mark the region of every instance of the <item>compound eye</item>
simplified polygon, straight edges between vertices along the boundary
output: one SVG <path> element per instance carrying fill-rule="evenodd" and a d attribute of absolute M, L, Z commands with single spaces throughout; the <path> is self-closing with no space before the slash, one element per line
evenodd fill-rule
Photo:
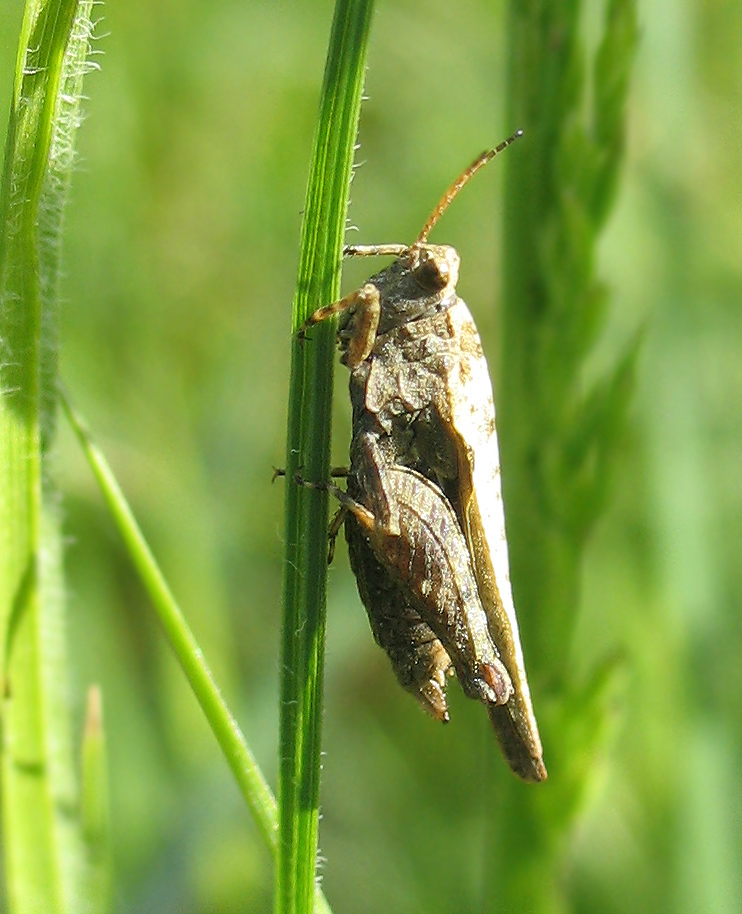
<path fill-rule="evenodd" d="M 419 263 L 415 273 L 416 279 L 424 290 L 431 292 L 438 292 L 448 284 L 450 276 L 449 266 L 445 259 L 438 257 L 430 251 L 421 251 Z"/>

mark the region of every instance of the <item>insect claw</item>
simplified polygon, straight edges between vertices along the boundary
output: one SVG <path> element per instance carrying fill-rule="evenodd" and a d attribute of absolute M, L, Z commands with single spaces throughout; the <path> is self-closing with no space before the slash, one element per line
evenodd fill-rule
<path fill-rule="evenodd" d="M 286 472 L 285 468 L 273 467 L 273 472 L 272 476 L 271 483 L 275 482 L 277 478 L 286 477 Z"/>
<path fill-rule="evenodd" d="M 326 482 L 313 482 L 305 479 L 302 474 L 301 469 L 298 469 L 294 475 L 294 481 L 301 487 L 319 491 L 327 491 L 332 488 L 330 484 Z"/>
<path fill-rule="evenodd" d="M 332 519 L 328 532 L 328 565 L 332 563 L 334 556 L 337 537 L 348 513 L 347 507 L 341 505 Z M 339 470 L 344 468 L 335 468 Z"/>

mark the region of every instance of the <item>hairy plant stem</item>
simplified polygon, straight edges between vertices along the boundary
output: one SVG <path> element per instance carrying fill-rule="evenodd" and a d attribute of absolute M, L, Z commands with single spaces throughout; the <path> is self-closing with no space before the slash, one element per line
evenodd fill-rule
<path fill-rule="evenodd" d="M 281 681 L 279 801 L 279 845 L 275 905 L 277 914 L 312 911 L 316 873 L 325 620 L 328 502 L 326 493 L 302 488 L 295 480 L 298 469 L 308 481 L 325 480 L 329 477 L 331 404 L 334 349 L 334 320 L 313 329 L 306 339 L 299 340 L 297 330 L 312 311 L 338 298 L 346 210 L 361 100 L 372 0 L 337 0 L 320 102 L 302 229 L 299 271 L 291 331 L 293 335 L 288 419 Z"/>
<path fill-rule="evenodd" d="M 79 796 L 69 715 L 61 535 L 55 492 L 48 463 L 55 422 L 57 367 L 56 330 L 62 212 L 73 164 L 75 137 L 91 27 L 91 0 L 28 0 L 21 30 L 4 163 L 0 204 L 0 626 L 2 677 L 2 795 L 5 872 L 10 910 L 16 914 L 59 914 L 105 909 L 105 894 L 95 888 L 106 883 L 91 873 L 93 847 L 85 841 L 79 813 Z"/>

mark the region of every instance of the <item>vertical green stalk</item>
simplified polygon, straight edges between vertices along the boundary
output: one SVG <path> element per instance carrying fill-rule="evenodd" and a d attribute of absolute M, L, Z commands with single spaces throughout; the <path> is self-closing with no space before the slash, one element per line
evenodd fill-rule
<path fill-rule="evenodd" d="M 560 911 L 564 905 L 561 855 L 588 779 L 590 765 L 605 722 L 606 671 L 597 672 L 590 686 L 578 686 L 569 666 L 579 595 L 580 569 L 586 538 L 604 507 L 609 466 L 616 453 L 630 391 L 636 345 L 631 345 L 610 374 L 591 385 L 585 384 L 584 364 L 604 323 L 607 295 L 595 274 L 596 244 L 613 200 L 623 148 L 627 84 L 637 38 L 636 0 L 607 0 L 604 32 L 592 66 L 588 68 L 581 38 L 582 4 L 577 0 L 512 0 L 509 9 L 509 123 L 525 129 L 524 142 L 509 159 L 506 187 L 504 305 L 498 406 L 513 585 L 540 719 L 550 781 L 535 794 L 515 785 L 506 786 L 498 811 L 497 872 L 491 893 L 502 910 Z M 559 694 L 560 708 L 551 712 L 539 700 L 538 683 L 548 680 Z"/>
<path fill-rule="evenodd" d="M 27 0 L 20 40 L 4 162 L 0 203 L 0 626 L 2 678 L 2 824 L 9 909 L 18 914 L 90 911 L 91 897 L 83 898 L 87 863 L 78 814 L 78 798 L 68 711 L 60 528 L 47 460 L 54 429 L 57 342 L 56 333 L 60 235 L 63 205 L 72 168 L 74 135 L 79 121 L 79 100 L 88 49 L 92 0 Z"/>
<path fill-rule="evenodd" d="M 284 579 L 283 586 L 279 799 L 279 844 L 275 910 L 281 914 L 312 911 L 315 890 L 318 820 L 327 553 L 328 502 L 326 493 L 301 488 L 294 480 L 298 469 L 307 480 L 326 480 L 329 474 L 331 405 L 334 347 L 334 321 L 318 326 L 301 342 L 297 330 L 312 311 L 338 298 L 347 203 L 362 92 L 368 35 L 373 4 L 370 0 L 337 0 L 322 90 L 302 228 L 300 260 L 292 323 L 293 339 L 288 420 Z"/>

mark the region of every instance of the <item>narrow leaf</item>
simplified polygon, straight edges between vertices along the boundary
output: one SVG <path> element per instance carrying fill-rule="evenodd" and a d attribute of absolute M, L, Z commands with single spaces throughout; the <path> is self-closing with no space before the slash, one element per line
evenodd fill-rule
<path fill-rule="evenodd" d="M 276 890 L 277 914 L 295 914 L 312 910 L 316 874 L 324 644 L 328 506 L 326 493 L 301 488 L 294 480 L 298 468 L 308 480 L 326 480 L 329 474 L 334 321 L 313 329 L 308 338 L 300 341 L 295 332 L 311 312 L 339 298 L 339 281 L 347 203 L 363 83 L 368 35 L 373 4 L 370 0 L 337 0 L 322 90 L 302 228 L 299 273 L 293 311 L 293 340 L 288 418 L 281 677 L 280 762 L 279 786 L 280 840 Z"/>

